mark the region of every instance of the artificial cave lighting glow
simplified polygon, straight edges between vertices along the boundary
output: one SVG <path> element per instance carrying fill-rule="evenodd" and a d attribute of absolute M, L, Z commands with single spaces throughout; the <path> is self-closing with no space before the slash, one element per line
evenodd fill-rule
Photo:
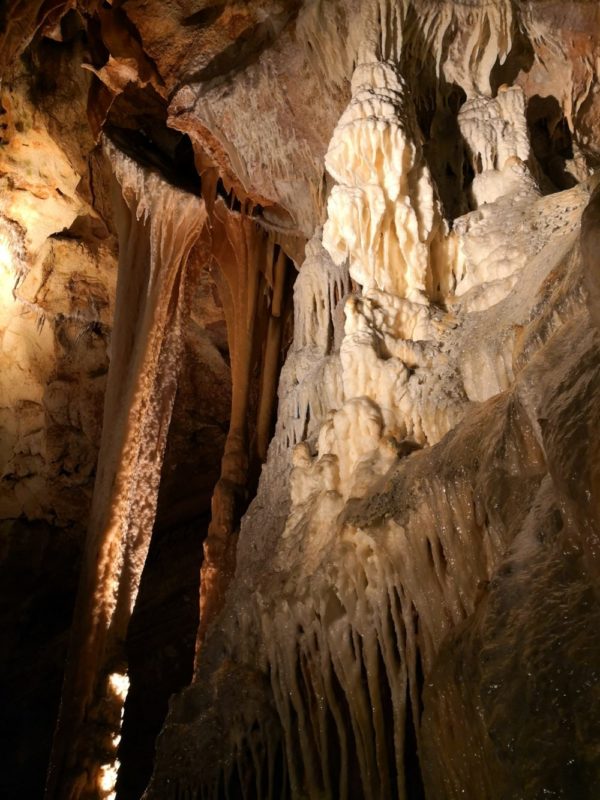
<path fill-rule="evenodd" d="M 112 764 L 105 764 L 100 767 L 98 782 L 98 789 L 100 800 L 115 800 L 116 796 L 116 784 L 118 776 L 118 772 L 120 765 L 117 760 Z"/>
<path fill-rule="evenodd" d="M 24 270 L 24 256 L 23 231 L 19 226 L 0 212 L 0 305 L 10 305 L 14 300 L 13 292 L 16 283 L 22 275 Z"/>
<path fill-rule="evenodd" d="M 129 688 L 130 681 L 128 676 L 129 675 L 115 672 L 109 676 L 109 688 L 112 694 L 122 703 L 125 701 Z"/>
<path fill-rule="evenodd" d="M 128 674 L 120 672 L 113 672 L 108 676 L 107 685 L 107 702 L 111 708 L 112 724 L 113 730 L 110 739 L 114 760 L 100 764 L 97 773 L 97 780 L 99 797 L 103 800 L 116 800 L 116 785 L 120 764 L 116 755 L 121 739 L 120 730 L 123 718 L 125 701 L 129 690 L 130 682 Z"/>
<path fill-rule="evenodd" d="M 13 271 L 13 255 L 7 240 L 0 234 L 0 306 L 10 304 L 13 299 L 12 292 L 15 281 L 15 277 Z"/>

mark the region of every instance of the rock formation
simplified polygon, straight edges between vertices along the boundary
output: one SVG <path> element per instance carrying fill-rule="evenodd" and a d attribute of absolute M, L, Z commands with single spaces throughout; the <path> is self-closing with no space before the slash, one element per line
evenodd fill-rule
<path fill-rule="evenodd" d="M 48 757 L 45 797 L 66 799 L 373 798 L 407 800 L 593 798 L 599 795 L 600 451 L 599 259 L 600 3 L 541 0 L 313 0 L 57 2 L 10 3 L 2 17 L 0 168 L 0 487 L 2 574 L 37 578 L 6 581 L 4 674 L 13 725 L 25 710 L 37 721 L 5 748 L 16 760 L 0 787 L 6 796 L 39 796 Z M 33 657 L 52 678 L 47 691 L 35 669 L 28 702 L 18 664 Z M 51 746 L 51 728 L 63 669 L 63 691 Z"/>

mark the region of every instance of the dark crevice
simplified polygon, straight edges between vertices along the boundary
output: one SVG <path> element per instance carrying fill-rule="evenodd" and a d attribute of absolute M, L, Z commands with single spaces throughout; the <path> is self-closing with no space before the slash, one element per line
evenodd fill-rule
<path fill-rule="evenodd" d="M 422 660 L 419 642 L 419 617 L 415 608 L 411 603 L 414 628 L 415 653 L 414 660 L 414 671 L 409 671 L 409 680 L 406 695 L 406 709 L 404 755 L 404 769 L 407 800 L 425 800 L 425 793 L 419 755 L 419 732 L 423 710 L 423 694 L 424 680 Z"/>
<path fill-rule="evenodd" d="M 512 33 L 512 46 L 503 63 L 497 59 L 490 73 L 490 85 L 494 96 L 496 95 L 499 87 L 503 85 L 511 86 L 515 84 L 517 77 L 521 72 L 526 73 L 531 69 L 535 58 L 535 52 L 530 40 L 520 28 L 516 27 Z"/>
<path fill-rule="evenodd" d="M 208 525 L 208 515 L 176 528 L 165 527 L 154 532 L 127 638 L 130 688 L 126 703 L 119 756 L 121 764 L 117 788 L 119 800 L 139 800 L 152 773 L 156 737 L 164 724 L 170 696 L 191 682 L 198 617 L 199 578 L 203 541 Z"/>
<path fill-rule="evenodd" d="M 197 196 L 201 196 L 201 182 L 195 168 L 193 148 L 189 137 L 165 127 L 160 130 L 155 121 L 135 130 L 118 127 L 110 124 L 106 126 L 105 133 L 117 147 L 141 165 L 159 172 L 172 185 Z"/>
<path fill-rule="evenodd" d="M 187 27 L 202 28 L 210 26 L 220 18 L 225 8 L 226 4 L 224 0 L 223 1 L 208 5 L 200 10 L 183 18 L 181 22 L 182 26 Z"/>
<path fill-rule="evenodd" d="M 550 182 L 550 186 L 545 187 L 548 192 L 571 188 L 577 184 L 577 179 L 567 169 L 567 161 L 574 157 L 572 136 L 568 124 L 557 99 L 553 96 L 543 97 L 536 95 L 530 99 L 527 108 L 527 121 L 529 132 L 529 137 L 534 155 L 545 176 Z"/>
<path fill-rule="evenodd" d="M 386 667 L 380 647 L 377 647 L 378 661 L 378 673 L 380 677 L 379 686 L 384 728 L 383 738 L 386 748 L 387 762 L 390 796 L 391 800 L 395 800 L 399 797 L 398 790 L 398 773 L 396 761 L 396 755 L 394 743 L 395 739 L 394 734 L 394 708 L 392 690 L 388 678 Z"/>
<path fill-rule="evenodd" d="M 58 712 L 68 640 L 76 592 L 83 534 L 81 530 L 59 528 L 40 521 L 22 519 L 0 521 L 0 584 L 3 590 L 0 605 L 0 704 L 3 722 L 0 734 L 0 748 L 3 758 L 0 773 L 0 798 L 37 798 L 43 795 L 52 736 Z"/>
<path fill-rule="evenodd" d="M 425 800 L 425 795 L 418 753 L 418 744 L 416 727 L 410 695 L 407 689 L 406 706 L 406 721 L 404 751 L 404 767 L 406 791 L 407 800 Z"/>

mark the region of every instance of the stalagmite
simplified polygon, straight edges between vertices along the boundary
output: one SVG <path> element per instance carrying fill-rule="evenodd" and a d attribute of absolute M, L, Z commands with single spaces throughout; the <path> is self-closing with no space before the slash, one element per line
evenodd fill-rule
<path fill-rule="evenodd" d="M 363 289 L 363 297 L 349 297 L 345 305 L 345 334 L 339 351 L 344 402 L 319 433 L 317 470 L 321 474 L 320 460 L 325 459 L 330 469 L 340 469 L 333 485 L 347 497 L 357 495 L 351 476 L 357 470 L 383 474 L 390 468 L 400 442 L 436 442 L 461 414 L 461 403 L 453 399 L 447 416 L 439 396 L 434 401 L 438 408 L 432 416 L 422 398 L 421 379 L 413 380 L 410 373 L 431 363 L 444 325 L 436 325 L 430 299 L 447 297 L 453 284 L 453 263 L 440 260 L 447 251 L 445 230 L 433 184 L 420 148 L 420 136 L 407 88 L 391 64 L 373 62 L 357 67 L 352 80 L 353 98 L 335 131 L 325 162 L 328 170 L 340 182 L 331 193 L 322 241 L 335 262 L 342 264 L 347 257 L 350 275 Z M 313 466 L 304 460 L 292 473 L 292 496 L 307 498 L 293 487 L 301 474 Z M 364 477 L 358 484 L 364 488 Z"/>
<path fill-rule="evenodd" d="M 206 219 L 203 201 L 174 189 L 156 174 L 142 169 L 107 141 L 106 150 L 116 176 L 115 201 L 123 195 L 118 215 L 120 248 L 119 276 L 110 368 L 105 402 L 104 423 L 93 502 L 58 727 L 56 731 L 46 797 L 53 798 L 115 797 L 116 757 L 122 713 L 128 685 L 124 642 L 152 533 L 163 454 L 175 395 L 188 260 Z"/>

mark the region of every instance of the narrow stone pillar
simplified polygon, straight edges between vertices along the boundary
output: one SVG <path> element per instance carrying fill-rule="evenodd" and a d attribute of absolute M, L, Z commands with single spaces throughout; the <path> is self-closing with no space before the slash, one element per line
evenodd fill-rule
<path fill-rule="evenodd" d="M 162 463 L 175 395 L 181 343 L 181 321 L 184 314 L 186 270 L 190 254 L 203 229 L 207 214 L 202 199 L 173 188 L 157 175 L 138 166 L 109 143 L 105 146 L 115 174 L 114 208 L 119 235 L 119 273 L 102 435 L 90 521 L 74 618 L 58 725 L 55 733 L 46 797 L 76 800 L 83 798 L 114 798 L 118 764 L 116 757 L 128 682 L 124 643 L 152 535 Z"/>

